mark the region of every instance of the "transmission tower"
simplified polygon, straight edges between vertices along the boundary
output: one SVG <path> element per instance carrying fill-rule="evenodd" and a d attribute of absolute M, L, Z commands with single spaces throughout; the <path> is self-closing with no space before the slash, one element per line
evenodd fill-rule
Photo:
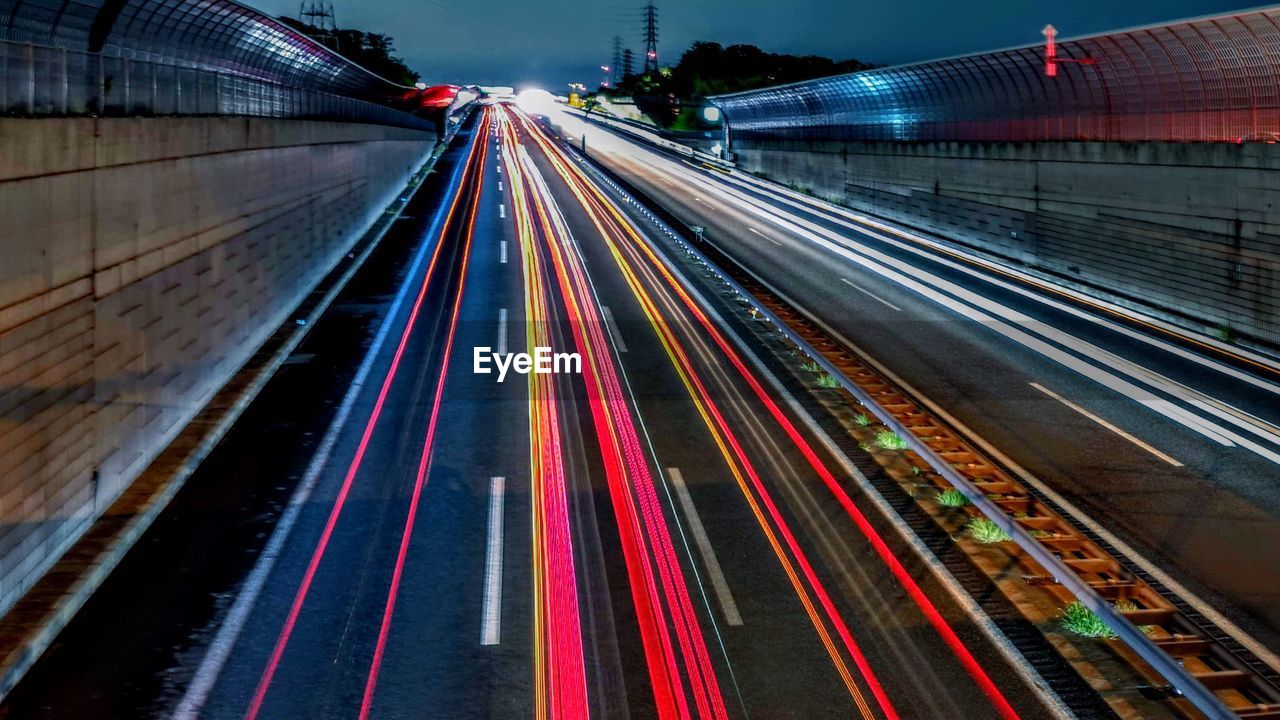
<path fill-rule="evenodd" d="M 308 2 L 304 1 L 300 3 L 299 20 L 316 29 L 312 37 L 323 45 L 337 49 L 337 28 L 333 2 Z"/>
<path fill-rule="evenodd" d="M 658 15 L 656 6 L 650 1 L 645 8 L 645 48 L 644 71 L 646 74 L 658 71 L 658 56 L 657 52 L 658 32 Z"/>
<path fill-rule="evenodd" d="M 625 79 L 634 75 L 634 58 L 633 51 L 629 48 L 623 50 L 621 68 L 622 78 Z"/>
<path fill-rule="evenodd" d="M 613 41 L 612 64 L 610 64 L 612 81 L 615 86 L 623 79 L 623 53 L 622 40 L 621 36 L 614 35 Z"/>

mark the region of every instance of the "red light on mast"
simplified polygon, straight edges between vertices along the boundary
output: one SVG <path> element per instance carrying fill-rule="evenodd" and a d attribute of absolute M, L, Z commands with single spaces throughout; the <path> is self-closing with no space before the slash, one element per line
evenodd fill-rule
<path fill-rule="evenodd" d="M 1098 65 L 1097 59 L 1091 56 L 1080 58 L 1059 58 L 1056 40 L 1057 29 L 1050 24 L 1045 26 L 1042 32 L 1046 38 L 1045 51 L 1045 74 L 1049 77 L 1056 77 L 1058 73 L 1058 66 L 1062 63 L 1073 63 L 1081 65 Z"/>
<path fill-rule="evenodd" d="M 1045 53 L 1045 74 L 1049 77 L 1056 77 L 1058 68 L 1056 40 L 1056 29 L 1053 25 L 1049 24 L 1045 26 L 1042 32 L 1046 38 Z"/>

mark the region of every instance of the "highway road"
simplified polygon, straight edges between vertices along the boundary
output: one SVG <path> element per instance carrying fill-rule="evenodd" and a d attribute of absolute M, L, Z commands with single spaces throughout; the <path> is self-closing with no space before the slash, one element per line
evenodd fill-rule
<path fill-rule="evenodd" d="M 351 717 L 1054 718 L 1049 703 L 840 469 L 840 465 L 683 282 L 668 270 L 636 222 L 541 126 L 515 110 L 493 107 L 476 114 L 376 256 L 245 418 L 0 710 L 5 717 Z M 480 373 L 482 353 L 533 353 L 539 346 L 567 356 L 559 373 Z"/>
<path fill-rule="evenodd" d="M 559 112 L 554 122 L 577 144 L 585 132 L 590 156 L 688 225 L 704 227 L 709 241 L 821 323 L 1028 481 L 1076 509 L 1077 520 L 1118 540 L 1138 563 L 1188 598 L 1274 663 L 1280 644 L 1280 567 L 1263 548 L 1280 548 L 1280 366 L 1264 356 L 1175 329 L 1051 287 L 1014 269 L 997 267 L 968 252 L 738 172 L 727 172 L 682 159 Z"/>

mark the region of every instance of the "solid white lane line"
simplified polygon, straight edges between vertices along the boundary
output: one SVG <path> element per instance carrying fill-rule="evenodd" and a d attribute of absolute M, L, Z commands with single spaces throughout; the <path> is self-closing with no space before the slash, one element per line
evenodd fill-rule
<path fill-rule="evenodd" d="M 942 243 L 869 218 L 828 202 L 797 194 L 787 189 L 765 185 L 761 180 L 741 175 L 736 175 L 725 180 L 745 186 L 748 181 L 767 194 L 793 207 L 806 207 L 825 212 L 826 217 L 836 223 L 859 232 L 865 232 L 868 225 L 909 241 L 904 243 L 886 238 L 879 238 L 919 256 L 927 258 L 1054 308 L 1108 328 L 1132 338 L 1265 389 L 1280 395 L 1280 384 L 1270 382 L 1171 344 L 1159 338 L 1135 331 L 1106 319 L 1056 301 L 1052 297 L 1039 294 L 978 271 L 967 264 L 972 263 L 1000 274 L 1012 275 L 1039 288 L 1066 295 L 1089 304 L 1167 331 L 1242 358 L 1247 361 L 1280 370 L 1280 364 L 1246 349 L 1225 344 L 1215 338 L 1190 333 L 1185 329 L 1069 288 L 1050 284 L 1021 270 L 981 258 L 968 255 Z M 962 254 L 967 263 L 956 263 L 947 257 Z M 942 252 L 942 256 L 934 254 L 924 248 Z"/>
<path fill-rule="evenodd" d="M 1280 454 L 1245 439 L 1213 423 L 1200 418 L 1174 404 L 1128 382 L 978 309 L 983 307 L 1020 325 L 1041 326 L 1025 316 L 903 262 L 866 247 L 859 246 L 857 251 L 845 245 L 846 238 L 799 217 L 785 217 L 736 191 L 707 187 L 711 191 L 742 209 L 858 264 L 905 288 L 924 296 L 1001 334 L 1146 406 L 1154 411 L 1223 446 L 1232 447 L 1238 443 L 1280 465 Z M 1084 356 L 1097 360 L 1107 354 L 1100 349 L 1094 348 Z M 922 276 L 919 283 L 907 275 Z M 1078 347 L 1086 344 L 1076 340 L 1072 345 Z"/>
<path fill-rule="evenodd" d="M 780 247 L 783 246 L 783 243 L 761 232 L 753 227 L 748 227 L 749 231 L 771 242 Z"/>
<path fill-rule="evenodd" d="M 1196 595 L 1167 573 L 1051 487 L 1034 475 L 942 407 L 887 367 L 870 356 L 860 355 L 861 359 L 892 383 L 906 390 L 907 394 L 918 399 L 931 412 L 971 440 L 985 452 L 1013 470 L 1016 475 L 1065 509 L 1073 522 L 1086 526 L 1179 596 L 1189 601 L 1195 609 L 1209 618 L 1273 667 L 1280 668 L 1280 656 L 1260 643 L 1214 606 Z M 860 477 L 860 473 L 841 456 L 829 438 L 815 428 L 793 398 L 784 394 L 782 398 L 794 412 L 808 423 L 853 477 Z M 854 343 L 828 324 L 818 321 L 818 325 L 844 345 L 853 347 Z M 958 591 L 948 583 L 959 602 L 966 606 L 972 599 L 963 591 Z M 771 374 L 756 357 L 748 355 L 755 368 L 767 377 Z M 872 492 L 871 499 L 889 513 L 878 495 Z M 745 347 L 742 339 L 734 338 L 739 347 Z M 994 630 L 992 636 L 1004 637 Z M 779 382 L 775 379 L 772 384 L 776 387 Z"/>
<path fill-rule="evenodd" d="M 901 311 L 901 308 L 888 301 L 883 299 L 849 280 L 842 277 L 841 281 L 851 287 L 876 301 L 897 311 Z"/>
<path fill-rule="evenodd" d="M 499 210 L 500 218 L 504 218 L 506 217 L 505 212 L 505 205 L 500 203 L 499 206 Z"/>
<path fill-rule="evenodd" d="M 688 520 L 691 533 L 707 567 L 713 589 L 716 594 L 725 616 L 726 622 L 731 626 L 742 626 L 743 621 L 729 588 L 727 582 L 701 520 L 694 505 L 680 470 L 671 466 L 667 471 L 681 506 Z"/>
<path fill-rule="evenodd" d="M 498 314 L 498 331 L 497 346 L 499 355 L 506 355 L 507 351 L 508 319 L 507 308 L 500 308 Z"/>
<path fill-rule="evenodd" d="M 1032 381 L 1031 386 L 1059 402 L 1150 453 L 1165 462 L 1176 467 L 1182 467 L 1182 463 L 1155 448 L 1138 438 L 1093 413 L 1039 384 Z"/>
<path fill-rule="evenodd" d="M 621 353 L 626 353 L 628 349 L 618 327 L 609 306 L 601 306 L 603 316 L 607 327 L 613 338 L 616 349 Z"/>
<path fill-rule="evenodd" d="M 502 583 L 504 513 L 503 515 L 505 482 L 504 477 L 492 477 L 490 483 L 490 496 L 488 526 L 488 540 L 486 554 L 482 614 L 481 646 L 498 645 L 500 636 Z"/>
<path fill-rule="evenodd" d="M 503 239 L 500 243 L 500 263 L 505 264 L 508 262 L 507 247 L 507 241 Z"/>
<path fill-rule="evenodd" d="M 1274 444 L 1280 444 L 1280 428 L 1217 399 L 1212 398 L 1116 355 L 999 304 L 970 300 L 976 305 L 981 304 L 1033 332 L 1074 350 L 1146 385 L 1169 394 L 1215 417 Z M 1160 401 L 1158 410 L 1195 431 L 1225 446 L 1239 445 L 1280 465 L 1280 453 L 1230 431 L 1165 401 Z M 1222 371 L 1273 392 L 1280 391 L 1280 386 L 1244 374 L 1192 353 L 1168 346 L 1175 354 L 1209 367 L 1218 367 Z M 858 225 L 828 215 L 832 221 L 866 236 L 880 240 L 926 258 L 924 251 Z M 992 283 L 1083 318 L 1107 325 L 1093 316 L 1040 297 L 1026 290 L 988 279 Z M 914 273 L 961 299 L 976 296 L 921 270 Z M 1159 347 L 1164 343 L 1116 325 L 1118 332 Z M 852 250 L 856 244 L 855 239 L 824 232 L 824 234 Z M 938 261 L 976 276 L 977 272 L 943 259 Z M 872 256 L 882 257 L 880 253 L 858 244 L 860 250 Z M 800 204 L 775 195 L 783 203 L 797 208 Z M 872 221 L 865 221 L 877 227 L 883 227 Z M 885 226 L 889 232 L 903 234 Z M 809 224 L 797 218 L 796 223 Z"/>

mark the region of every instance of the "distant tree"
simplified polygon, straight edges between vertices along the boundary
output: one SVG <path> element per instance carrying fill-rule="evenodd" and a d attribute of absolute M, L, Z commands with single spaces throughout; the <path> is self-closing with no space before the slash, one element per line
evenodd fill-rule
<path fill-rule="evenodd" d="M 608 95 L 631 95 L 638 107 L 660 125 L 670 126 L 680 120 L 696 124 L 695 113 L 688 112 L 688 106 L 697 104 L 705 97 L 753 89 L 868 69 L 875 66 L 856 60 L 837 61 L 823 57 L 769 53 L 751 45 L 734 45 L 726 47 L 714 42 L 698 41 L 684 52 L 676 66 L 638 75 L 626 74 L 616 88 L 601 90 Z"/>
<path fill-rule="evenodd" d="M 869 69 L 874 66 L 856 60 L 836 61 L 823 57 L 769 53 L 751 45 L 734 45 L 726 47 L 714 42 L 699 41 L 684 52 L 674 70 L 673 79 L 674 91 L 683 98 L 690 99 L 735 92 Z"/>
<path fill-rule="evenodd" d="M 402 85 L 412 85 L 420 79 L 420 75 L 405 64 L 403 60 L 395 55 L 394 40 L 388 35 L 357 30 L 340 29 L 335 32 L 323 31 L 309 24 L 293 18 L 281 17 L 281 22 L 315 39 L 330 43 L 334 50 L 348 59 L 375 74 Z"/>

